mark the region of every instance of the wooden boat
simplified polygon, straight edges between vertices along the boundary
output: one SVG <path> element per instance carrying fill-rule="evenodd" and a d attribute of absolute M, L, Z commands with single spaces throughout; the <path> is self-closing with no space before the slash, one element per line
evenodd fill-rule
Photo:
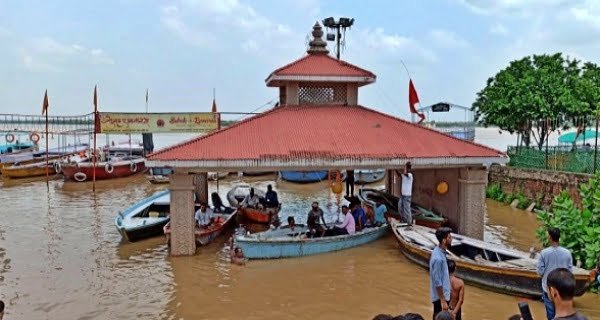
<path fill-rule="evenodd" d="M 16 153 L 0 155 L 0 167 L 4 166 L 8 166 L 17 163 L 24 164 L 28 164 L 33 163 L 44 160 L 45 161 L 46 153 L 52 159 L 57 157 L 68 156 L 73 154 L 77 154 L 85 151 L 89 148 L 87 144 L 76 144 L 78 145 L 57 148 L 53 148 L 46 150 L 37 150 L 37 149 L 22 151 Z"/>
<path fill-rule="evenodd" d="M 95 170 L 96 180 L 103 180 L 130 176 L 137 173 L 145 171 L 145 159 L 137 156 L 127 157 L 120 158 L 113 158 L 109 161 L 96 162 L 95 167 L 93 161 L 66 164 L 61 167 L 66 181 L 84 182 L 93 180 L 93 173 Z"/>
<path fill-rule="evenodd" d="M 357 184 L 367 184 L 376 182 L 381 180 L 385 178 L 386 173 L 385 169 L 378 169 L 374 170 L 356 170 L 354 173 L 354 177 L 356 185 Z"/>
<path fill-rule="evenodd" d="M 328 175 L 328 171 L 281 171 L 280 174 L 282 179 L 291 182 L 302 183 L 306 183 L 319 182 L 327 179 Z"/>
<path fill-rule="evenodd" d="M 227 199 L 229 202 L 231 207 L 238 207 L 244 199 L 250 192 L 251 185 L 245 183 L 241 183 L 234 186 L 227 194 Z M 265 191 L 254 187 L 255 194 L 262 200 L 265 196 Z"/>
<path fill-rule="evenodd" d="M 272 171 L 256 171 L 254 172 L 243 172 L 242 175 L 247 176 L 263 176 L 268 175 L 276 173 Z"/>
<path fill-rule="evenodd" d="M 46 175 L 46 167 L 48 168 L 48 174 L 53 176 L 57 173 L 54 164 L 55 160 L 49 162 L 47 166 L 46 166 L 46 162 L 45 160 L 41 162 L 37 162 L 26 164 L 14 164 L 10 166 L 0 168 L 1 173 L 4 177 L 13 179 L 34 177 Z"/>
<path fill-rule="evenodd" d="M 169 176 L 174 172 L 173 168 L 169 167 L 151 167 L 153 168 L 149 168 L 149 174 L 147 178 L 150 183 L 157 184 L 165 184 L 169 183 Z"/>
<path fill-rule="evenodd" d="M 163 227 L 169 222 L 170 202 L 170 192 L 167 190 L 158 192 L 151 196 L 141 200 L 118 214 L 115 218 L 115 226 L 124 239 L 132 242 L 151 237 L 158 236 L 163 234 Z"/>
<path fill-rule="evenodd" d="M 297 257 L 324 253 L 351 248 L 363 245 L 376 240 L 383 236 L 389 229 L 389 225 L 384 225 L 377 227 L 366 228 L 352 235 L 345 235 L 317 238 L 306 238 L 305 235 L 308 230 L 305 226 L 296 225 L 293 231 L 289 228 L 284 227 L 254 234 L 238 235 L 235 238 L 235 245 L 239 246 L 243 251 L 246 258 L 253 259 L 267 259 Z"/>
<path fill-rule="evenodd" d="M 374 210 L 375 206 L 375 199 L 379 198 L 383 199 L 383 203 L 385 204 L 392 215 L 398 218 L 400 216 L 398 212 L 398 197 L 392 195 L 386 192 L 369 188 L 360 188 L 358 196 L 359 200 L 371 210 Z M 436 229 L 442 226 L 447 222 L 447 218 L 444 217 L 422 207 L 412 202 L 411 210 L 415 224 Z"/>
<path fill-rule="evenodd" d="M 229 174 L 229 172 L 208 172 L 208 179 L 214 181 L 222 179 L 228 176 Z"/>
<path fill-rule="evenodd" d="M 270 224 L 278 219 L 278 212 L 280 211 L 280 207 L 278 208 L 261 209 L 247 208 L 243 208 L 238 208 L 239 216 L 247 222 L 251 223 L 266 224 Z"/>
<path fill-rule="evenodd" d="M 197 230 L 195 234 L 196 236 L 196 242 L 202 245 L 206 245 L 213 241 L 217 237 L 230 225 L 234 224 L 237 210 L 230 208 L 226 208 L 226 213 L 214 213 L 215 221 L 209 228 L 202 230 Z"/>
<path fill-rule="evenodd" d="M 456 275 L 467 282 L 488 289 L 512 295 L 538 299 L 542 295 L 541 279 L 536 270 L 537 259 L 531 258 L 529 254 L 502 246 L 493 244 L 456 234 L 452 234 L 453 238 L 452 245 L 448 250 L 448 258 L 457 262 Z M 409 228 L 405 223 L 399 223 L 396 219 L 391 219 L 391 228 L 399 244 L 401 252 L 411 261 L 424 268 L 428 268 L 431 252 L 438 243 L 434 229 L 421 226 L 413 226 Z M 577 295 L 583 295 L 582 289 L 588 278 L 588 271 L 574 266 L 573 271 L 575 275 L 577 287 Z"/>

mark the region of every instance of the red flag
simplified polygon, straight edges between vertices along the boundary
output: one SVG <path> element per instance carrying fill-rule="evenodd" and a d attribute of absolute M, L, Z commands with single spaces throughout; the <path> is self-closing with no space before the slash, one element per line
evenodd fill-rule
<path fill-rule="evenodd" d="M 212 107 L 211 112 L 216 113 L 217 111 L 217 107 L 215 99 L 213 97 Z"/>
<path fill-rule="evenodd" d="M 42 115 L 46 115 L 48 111 L 49 103 L 47 91 L 46 89 L 44 98 L 43 102 L 42 113 Z"/>
<path fill-rule="evenodd" d="M 411 79 L 410 78 L 409 83 L 409 102 L 410 112 L 416 114 L 420 119 L 418 122 L 419 124 L 425 120 L 425 116 L 421 111 L 420 113 L 417 109 L 420 105 L 420 103 L 417 92 Z"/>
<path fill-rule="evenodd" d="M 98 111 L 98 105 L 97 90 L 97 86 L 95 86 L 94 89 L 93 103 L 94 105 L 94 112 L 97 113 Z"/>

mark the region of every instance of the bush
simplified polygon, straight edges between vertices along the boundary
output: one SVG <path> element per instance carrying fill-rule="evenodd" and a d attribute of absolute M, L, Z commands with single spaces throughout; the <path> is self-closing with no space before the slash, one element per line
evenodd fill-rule
<path fill-rule="evenodd" d="M 536 233 L 537 237 L 545 246 L 549 246 L 549 242 L 546 230 L 550 227 L 555 227 L 561 229 L 561 245 L 568 249 L 572 252 L 574 261 L 587 269 L 593 269 L 597 259 L 600 254 L 600 173 L 598 173 L 585 184 L 580 185 L 580 193 L 582 200 L 582 208 L 578 208 L 573 200 L 566 192 L 563 192 L 553 200 L 551 211 L 538 211 L 538 218 L 541 224 Z"/>
<path fill-rule="evenodd" d="M 500 184 L 491 184 L 487 187 L 486 192 L 486 197 L 500 202 L 504 201 L 505 195 Z"/>

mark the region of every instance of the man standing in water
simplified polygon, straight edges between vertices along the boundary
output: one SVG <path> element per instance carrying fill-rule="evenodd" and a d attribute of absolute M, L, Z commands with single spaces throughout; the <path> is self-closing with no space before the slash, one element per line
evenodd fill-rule
<path fill-rule="evenodd" d="M 448 260 L 448 269 L 450 277 L 451 288 L 451 292 L 450 307 L 452 310 L 451 312 L 454 320 L 462 320 L 462 314 L 461 310 L 464 299 L 464 284 L 463 280 L 455 276 L 456 264 L 453 260 Z"/>
<path fill-rule="evenodd" d="M 430 277 L 430 295 L 433 306 L 433 319 L 435 320 L 436 315 L 442 311 L 446 311 L 449 310 L 449 304 L 451 296 L 451 288 L 450 279 L 446 255 L 447 248 L 451 246 L 452 239 L 451 228 L 443 227 L 436 230 L 435 235 L 439 243 L 432 251 L 429 263 Z"/>
<path fill-rule="evenodd" d="M 557 228 L 548 228 L 548 234 L 551 246 L 543 250 L 540 255 L 537 265 L 537 273 L 542 276 L 542 285 L 543 293 L 542 298 L 545 306 L 547 318 L 549 320 L 555 319 L 555 308 L 554 304 L 550 298 L 547 282 L 548 275 L 554 270 L 560 268 L 565 268 L 572 272 L 573 265 L 571 252 L 565 248 L 564 248 L 559 245 L 560 235 L 560 230 Z"/>
<path fill-rule="evenodd" d="M 404 171 L 401 175 L 397 169 L 396 172 L 401 178 L 401 195 L 398 204 L 398 210 L 404 221 L 410 225 L 412 225 L 411 203 L 413 180 L 413 176 L 411 168 L 411 163 L 407 162 L 405 165 Z"/>

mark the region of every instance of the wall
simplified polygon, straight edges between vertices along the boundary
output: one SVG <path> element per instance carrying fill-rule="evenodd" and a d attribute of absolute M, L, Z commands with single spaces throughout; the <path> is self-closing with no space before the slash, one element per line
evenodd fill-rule
<path fill-rule="evenodd" d="M 495 165 L 490 168 L 489 175 L 489 184 L 496 183 L 501 185 L 504 192 L 512 194 L 521 192 L 530 200 L 535 201 L 540 197 L 542 207 L 548 209 L 551 205 L 552 201 L 561 191 L 566 190 L 578 205 L 582 202 L 579 195 L 578 186 L 586 182 L 590 179 L 591 175 L 575 173 L 528 169 L 524 169 L 512 167 Z"/>
<path fill-rule="evenodd" d="M 427 169 L 419 170 L 417 169 L 413 171 L 413 186 L 412 201 L 428 209 L 442 214 L 449 218 L 449 226 L 454 230 L 458 230 L 459 212 L 459 169 Z M 448 192 L 442 196 L 435 191 L 438 183 L 443 180 L 447 182 L 449 186 Z M 401 178 L 393 174 L 394 179 L 392 182 L 394 187 L 392 191 L 394 195 L 400 195 Z"/>

